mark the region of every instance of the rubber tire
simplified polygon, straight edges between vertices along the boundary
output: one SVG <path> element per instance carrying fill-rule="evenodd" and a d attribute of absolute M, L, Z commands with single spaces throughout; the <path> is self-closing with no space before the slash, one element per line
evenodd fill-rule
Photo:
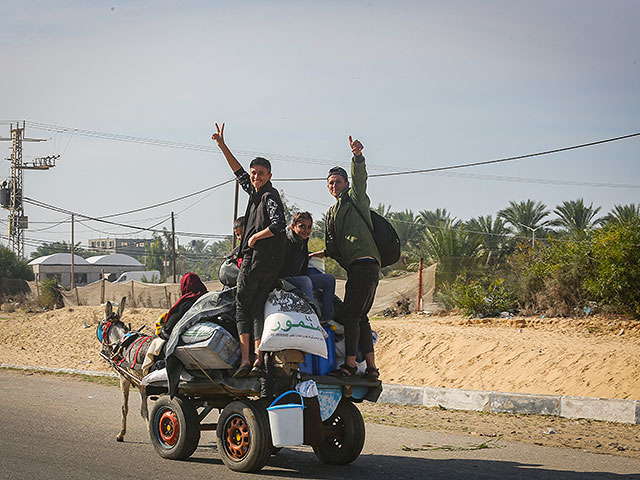
<path fill-rule="evenodd" d="M 254 472 L 260 470 L 269 460 L 272 450 L 271 434 L 267 412 L 262 401 L 238 400 L 230 403 L 224 408 L 219 417 L 216 431 L 218 451 L 224 464 L 233 471 L 246 472 Z M 239 441 L 248 443 L 245 452 L 241 446 L 235 445 L 236 453 L 233 452 L 234 446 L 226 443 L 225 438 L 231 434 L 232 429 L 242 427 L 237 434 L 241 436 Z"/>
<path fill-rule="evenodd" d="M 189 400 L 180 396 L 176 396 L 171 400 L 168 395 L 162 395 L 155 403 L 150 415 L 149 426 L 149 431 L 152 444 L 159 455 L 164 458 L 174 460 L 187 458 L 193 454 L 197 448 L 200 438 L 200 425 L 196 409 Z M 160 427 L 160 421 L 165 414 L 172 415 L 177 422 L 178 432 L 178 437 L 175 444 L 166 443 L 161 436 Z"/>
<path fill-rule="evenodd" d="M 345 465 L 354 461 L 360 454 L 364 445 L 365 437 L 365 425 L 361 414 L 357 407 L 349 400 L 343 398 L 338 405 L 333 415 L 322 423 L 326 436 L 324 441 L 320 447 L 313 447 L 314 452 L 321 462 L 332 465 Z"/>

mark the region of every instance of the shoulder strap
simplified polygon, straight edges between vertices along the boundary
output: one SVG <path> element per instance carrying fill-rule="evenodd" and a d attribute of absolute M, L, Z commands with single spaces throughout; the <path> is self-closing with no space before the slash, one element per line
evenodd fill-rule
<path fill-rule="evenodd" d="M 357 212 L 363 220 L 366 225 L 370 231 L 375 241 L 375 237 L 374 232 L 372 228 L 367 221 L 360 210 L 357 206 L 350 198 L 347 194 L 346 197 L 351 204 L 352 206 Z"/>

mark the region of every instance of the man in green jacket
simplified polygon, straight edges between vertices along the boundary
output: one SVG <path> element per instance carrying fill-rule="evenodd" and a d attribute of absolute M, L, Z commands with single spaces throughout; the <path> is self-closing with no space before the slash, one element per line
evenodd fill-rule
<path fill-rule="evenodd" d="M 329 171 L 327 182 L 328 190 L 337 202 L 327 211 L 326 224 L 326 250 L 314 253 L 310 256 L 328 256 L 337 260 L 347 273 L 342 321 L 345 329 L 345 344 L 346 354 L 345 363 L 332 373 L 334 376 L 349 377 L 356 375 L 356 356 L 359 347 L 366 361 L 367 366 L 365 377 L 370 380 L 378 380 L 379 372 L 376 366 L 371 330 L 368 315 L 374 300 L 379 278 L 381 258 L 371 232 L 372 226 L 370 211 L 370 200 L 366 192 L 367 182 L 367 174 L 364 155 L 362 155 L 363 145 L 349 136 L 349 141 L 353 156 L 351 164 L 351 186 L 345 169 L 336 166 Z"/>

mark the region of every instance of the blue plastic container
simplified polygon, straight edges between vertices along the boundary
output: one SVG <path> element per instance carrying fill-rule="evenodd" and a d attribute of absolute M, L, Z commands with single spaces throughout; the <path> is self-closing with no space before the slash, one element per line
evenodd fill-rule
<path fill-rule="evenodd" d="M 328 335 L 329 336 L 325 339 L 327 347 L 328 356 L 326 359 L 319 356 L 313 355 L 313 374 L 322 376 L 326 375 L 330 372 L 336 370 L 335 338 L 335 332 L 328 326 L 324 328 Z"/>
<path fill-rule="evenodd" d="M 300 371 L 304 373 L 310 374 L 310 375 L 314 373 L 313 362 L 313 357 L 315 357 L 311 354 L 305 354 L 304 357 L 304 362 L 300 364 Z"/>

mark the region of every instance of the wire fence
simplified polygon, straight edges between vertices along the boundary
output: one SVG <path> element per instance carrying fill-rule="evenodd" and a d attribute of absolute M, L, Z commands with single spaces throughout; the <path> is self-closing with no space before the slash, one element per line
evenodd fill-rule
<path fill-rule="evenodd" d="M 127 297 L 127 306 L 135 308 L 157 308 L 168 309 L 175 303 L 180 296 L 180 286 L 176 283 L 152 284 L 135 281 L 112 283 L 105 280 L 100 280 L 90 284 L 61 292 L 65 307 L 83 305 L 100 305 L 108 301 L 119 303 L 122 297 Z M 376 315 L 381 313 L 386 309 L 396 307 L 398 301 L 408 299 L 412 310 L 416 309 L 419 290 L 419 273 L 415 272 L 395 277 L 382 279 L 379 284 L 371 314 Z M 436 264 L 423 268 L 422 279 L 422 306 L 432 305 L 435 288 L 435 282 Z M 344 298 L 345 280 L 336 280 L 336 296 Z M 218 281 L 204 282 L 209 291 L 221 290 L 224 286 Z M 35 282 L 29 282 L 32 293 L 39 295 L 39 285 Z"/>

